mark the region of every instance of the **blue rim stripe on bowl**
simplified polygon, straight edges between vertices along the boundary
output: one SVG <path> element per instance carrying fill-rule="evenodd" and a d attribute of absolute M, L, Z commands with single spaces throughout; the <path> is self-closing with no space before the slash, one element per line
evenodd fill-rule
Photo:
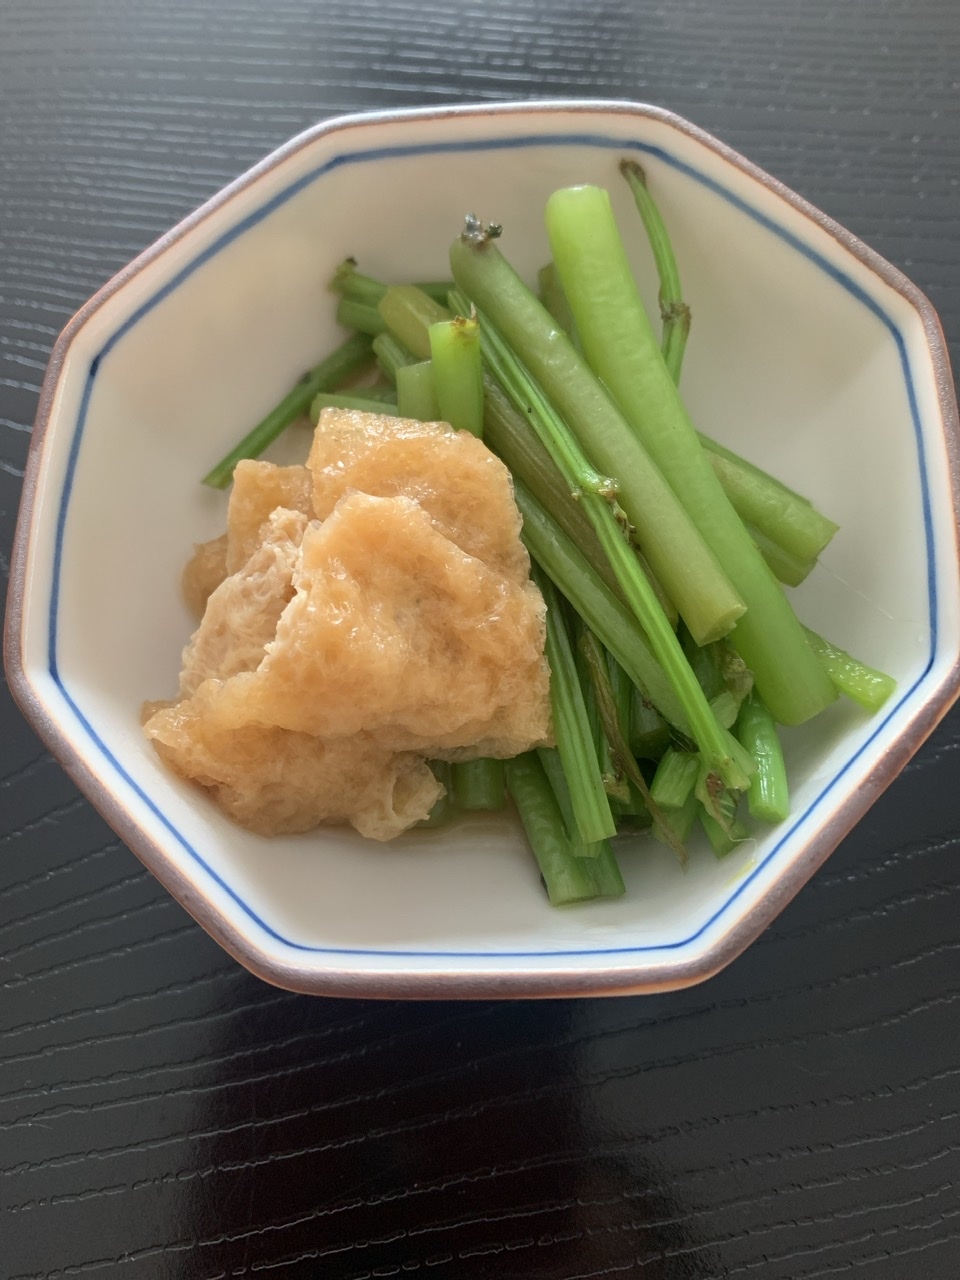
<path fill-rule="evenodd" d="M 766 867 L 801 824 L 805 823 L 893 716 L 908 702 L 933 668 L 937 651 L 938 609 L 935 554 L 927 466 L 917 401 L 905 340 L 896 322 L 864 288 L 788 229 L 710 176 L 661 147 L 588 132 L 547 136 L 522 134 L 512 137 L 374 148 L 339 154 L 281 190 L 199 253 L 117 328 L 90 363 L 68 457 L 58 510 L 48 628 L 49 675 L 78 721 L 105 761 L 177 840 L 183 849 L 267 936 L 297 952 L 409 959 L 544 958 L 650 954 L 684 949 L 707 932 Z M 88 409 L 98 370 L 111 349 L 147 314 L 213 256 L 313 182 L 341 166 L 427 154 L 487 151 L 574 145 L 639 152 L 654 157 L 715 193 L 810 261 L 879 319 L 895 341 L 905 384 L 916 444 L 926 547 L 930 650 L 925 668 L 833 778 L 798 816 L 758 865 L 738 883 L 720 907 L 691 935 L 673 942 L 629 947 L 510 951 L 429 950 L 320 947 L 289 939 L 271 926 L 208 863 L 125 770 L 94 729 L 62 681 L 57 664 L 57 629 L 64 532 Z"/>

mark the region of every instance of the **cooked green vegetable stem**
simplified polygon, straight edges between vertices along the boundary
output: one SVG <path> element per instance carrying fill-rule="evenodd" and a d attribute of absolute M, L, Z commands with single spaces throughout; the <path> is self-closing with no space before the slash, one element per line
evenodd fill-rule
<path fill-rule="evenodd" d="M 556 747 L 537 747 L 535 752 L 550 784 L 561 812 L 572 850 L 577 857 L 586 857 L 592 861 L 599 855 L 599 842 L 592 846 L 587 846 L 579 833 L 571 801 L 569 788 L 559 753 Z"/>
<path fill-rule="evenodd" d="M 515 478 L 522 481 L 541 505 L 582 553 L 610 589 L 619 596 L 619 586 L 579 500 L 573 495 L 528 419 L 518 411 L 497 382 L 488 373 L 484 378 L 484 437 L 489 446 L 506 464 Z M 639 552 L 638 558 L 673 628 L 677 622 L 677 611 Z"/>
<path fill-rule="evenodd" d="M 625 744 L 629 744 L 632 726 L 635 686 L 622 667 L 608 650 L 605 654 L 608 681 L 616 710 L 618 728 Z M 628 745 L 627 750 L 633 754 Z"/>
<path fill-rule="evenodd" d="M 683 301 L 679 272 L 671 241 L 658 206 L 650 193 L 642 166 L 635 160 L 624 158 L 620 163 L 620 170 L 631 190 L 638 212 L 645 227 L 659 277 L 659 302 L 661 318 L 663 323 L 661 345 L 664 361 L 674 382 L 679 383 L 683 357 L 691 323 L 690 307 Z"/>
<path fill-rule="evenodd" d="M 592 879 L 599 897 L 621 897 L 626 890 L 615 854 L 609 841 L 604 840 L 589 848 L 585 846 L 579 836 L 570 801 L 569 790 L 557 748 L 537 748 L 536 754 L 551 787 L 564 823 L 572 852 Z"/>
<path fill-rule="evenodd" d="M 676 636 L 632 550 L 609 500 L 598 484 L 584 485 L 581 481 L 591 470 L 585 460 L 577 457 L 574 444 L 564 426 L 534 381 L 518 362 L 489 321 L 481 314 L 481 335 L 485 360 L 518 409 L 529 417 L 546 445 L 547 440 L 558 445 L 554 460 L 572 490 L 580 488 L 583 508 L 592 524 L 630 608 L 645 632 L 652 650 L 672 685 L 691 731 L 710 766 L 733 787 L 745 787 L 749 774 L 743 770 L 744 756 L 737 743 L 719 726 L 681 649 Z"/>
<path fill-rule="evenodd" d="M 436 393 L 431 362 L 423 361 L 413 364 L 401 365 L 395 370 L 398 404 L 398 413 L 400 417 L 428 422 L 440 420 L 440 409 Z"/>
<path fill-rule="evenodd" d="M 331 290 L 339 294 L 342 298 L 376 308 L 385 291 L 387 286 L 380 281 L 360 272 L 354 259 L 348 257 L 338 266 L 330 283 Z"/>
<path fill-rule="evenodd" d="M 650 788 L 655 803 L 663 810 L 678 811 L 682 809 L 695 788 L 699 770 L 699 762 L 694 754 L 668 746 L 657 766 Z"/>
<path fill-rule="evenodd" d="M 835 693 L 808 644 L 781 587 L 757 551 L 710 465 L 664 361 L 632 276 L 606 190 L 585 186 L 554 191 L 547 204 L 547 226 L 553 254 L 592 369 L 606 386 L 638 437 L 642 440 L 748 607 L 734 628 L 733 643 L 751 669 L 766 704 L 779 722 L 800 724 L 831 703 Z"/>
<path fill-rule="evenodd" d="M 430 325 L 429 334 L 433 378 L 441 419 L 459 430 L 465 430 L 482 439 L 484 418 L 484 388 L 479 326 L 476 318 L 457 317 Z"/>
<path fill-rule="evenodd" d="M 755 527 L 775 543 L 800 560 L 814 562 L 838 530 L 838 525 L 824 516 L 806 500 L 771 477 L 726 451 L 721 454 L 712 441 L 705 445 L 705 453 L 732 506 L 744 522 Z"/>
<path fill-rule="evenodd" d="M 554 793 L 536 753 L 527 752 L 504 762 L 506 787 L 514 803 L 540 870 L 550 902 L 557 906 L 597 897 L 596 883 L 589 867 L 591 859 L 575 855 Z"/>
<path fill-rule="evenodd" d="M 503 760 L 484 757 L 468 761 L 457 762 L 452 765 L 452 787 L 458 807 L 464 811 L 498 811 L 503 808 L 505 797 Z"/>
<path fill-rule="evenodd" d="M 748 533 L 768 566 L 782 584 L 796 587 L 802 583 L 816 565 L 816 561 L 800 559 L 769 538 L 765 533 L 748 523 L 744 523 Z"/>
<path fill-rule="evenodd" d="M 698 434 L 728 498 L 743 520 L 759 529 L 769 540 L 803 560 L 814 561 L 839 527 L 819 514 L 810 503 L 765 473 L 699 433 Z M 675 385 L 679 383 L 683 356 L 690 327 L 690 309 L 683 300 L 679 272 L 669 232 L 647 184 L 645 172 L 637 161 L 624 157 L 619 167 L 631 190 L 645 228 L 659 278 L 659 300 L 662 323 L 661 351 L 668 371 Z M 561 297 L 574 327 L 576 323 L 554 266 L 550 289 Z M 784 580 L 793 584 L 794 572 Z"/>
<path fill-rule="evenodd" d="M 817 557 L 838 527 L 814 509 L 811 503 L 765 472 L 699 432 L 698 437 L 729 500 L 748 527 L 751 537 L 780 581 L 795 587 L 805 580 Z M 579 339 L 575 339 L 576 327 L 554 265 L 550 263 L 539 272 L 541 302 L 580 351 Z M 803 555 L 793 555 L 785 550 L 784 543 L 795 543 L 802 539 Z M 545 454 L 538 468 L 539 474 L 552 467 Z M 762 529 L 750 524 L 751 517 L 759 514 Z M 660 588 L 661 603 L 667 599 Z M 559 511 L 550 503 L 551 508 L 559 518 Z"/>
<path fill-rule="evenodd" d="M 347 258 L 338 267 L 330 283 L 331 290 L 350 300 L 367 304 L 374 307 L 378 305 L 388 287 L 384 282 L 359 272 L 355 258 Z M 451 286 L 451 282 L 444 281 L 415 282 L 415 287 L 442 305 L 446 300 L 447 293 Z"/>
<path fill-rule="evenodd" d="M 586 867 L 593 880 L 597 896 L 605 898 L 621 897 L 627 892 L 616 856 L 609 841 L 605 840 L 600 842 L 595 856 L 579 859 Z"/>
<path fill-rule="evenodd" d="M 667 841 L 674 849 L 683 866 L 687 861 L 687 853 L 682 842 L 673 831 L 669 815 L 661 811 L 627 743 L 621 721 L 621 708 L 618 704 L 610 679 L 607 657 L 593 633 L 587 628 L 582 628 L 580 644 L 591 680 L 610 758 L 615 770 L 635 788 L 654 821 L 660 827 Z"/>
<path fill-rule="evenodd" d="M 632 753 L 636 758 L 652 761 L 658 761 L 667 747 L 675 738 L 679 739 L 680 735 L 675 728 L 672 734 L 670 726 L 647 695 L 635 685 L 631 703 L 630 725 L 628 742 Z"/>
<path fill-rule="evenodd" d="M 566 298 L 555 265 L 549 261 L 538 273 L 539 300 L 566 335 L 575 349 L 580 350 L 580 344 L 573 315 Z"/>
<path fill-rule="evenodd" d="M 423 281 L 415 282 L 415 286 L 420 292 L 425 294 L 442 307 L 446 306 L 447 297 L 450 290 L 453 286 L 453 281 Z"/>
<path fill-rule="evenodd" d="M 521 481 L 514 480 L 516 502 L 523 518 L 522 537 L 532 556 L 624 669 L 634 683 L 679 731 L 689 732 L 688 722 L 679 700 L 635 618 L 620 598 L 613 594 L 577 546 L 553 520 Z"/>
<path fill-rule="evenodd" d="M 593 373 L 493 243 L 459 238 L 451 248 L 451 265 L 458 289 L 479 308 L 484 338 L 493 324 L 513 366 L 521 363 L 550 405 L 559 427 L 550 427 L 550 452 L 574 491 L 596 486 L 574 471 L 564 470 L 562 452 L 570 461 L 573 445 L 581 463 L 596 477 L 604 477 L 603 487 L 611 499 L 615 498 L 635 531 L 636 540 L 666 592 L 699 641 L 705 643 L 726 633 L 741 615 L 745 606 L 669 485 Z M 558 432 L 566 438 L 561 451 Z M 607 477 L 617 475 L 616 487 Z"/>
<path fill-rule="evenodd" d="M 344 297 L 339 300 L 336 312 L 337 322 L 344 327 L 372 336 L 385 332 L 387 325 L 376 306 Z"/>
<path fill-rule="evenodd" d="M 626 529 L 626 520 L 617 503 L 618 488 L 611 478 L 598 472 L 587 459 L 575 438 L 532 377 L 523 367 L 489 319 L 480 315 L 482 352 L 492 373 L 518 411 L 530 422 L 568 491 L 580 504 L 589 498 L 600 498 L 612 514 L 619 511 L 617 519 L 620 527 Z M 462 306 L 469 306 L 465 297 L 454 294 Z"/>
<path fill-rule="evenodd" d="M 747 796 L 750 815 L 762 821 L 773 824 L 784 821 L 790 813 L 789 792 L 782 748 L 774 720 L 758 695 L 752 692 L 741 706 L 736 732 L 741 743 L 754 760 L 756 767 Z"/>
<path fill-rule="evenodd" d="M 305 414 L 318 393 L 335 389 L 370 365 L 371 341 L 364 335 L 354 334 L 302 378 L 269 414 L 250 431 L 203 479 L 204 484 L 221 490 L 230 484 L 235 466 L 240 460 L 259 457 L 270 444 L 290 425 Z"/>
<path fill-rule="evenodd" d="M 734 850 L 737 846 L 749 838 L 749 833 L 741 821 L 735 817 L 726 826 L 721 823 L 707 811 L 701 808 L 699 814 L 701 824 L 716 857 L 720 860 Z"/>
<path fill-rule="evenodd" d="M 395 383 L 398 369 L 406 365 L 419 363 L 419 358 L 390 333 L 386 332 L 375 337 L 372 344 L 373 351 L 381 370 L 387 378 Z"/>
<path fill-rule="evenodd" d="M 659 762 L 650 785 L 652 797 L 660 812 L 669 818 L 669 832 L 659 823 L 655 822 L 652 833 L 656 839 L 665 844 L 672 844 L 671 836 L 683 843 L 688 839 L 701 806 L 694 791 L 699 773 L 699 760 L 695 754 L 671 746 L 666 749 Z"/>
<path fill-rule="evenodd" d="M 881 708 L 896 688 L 896 680 L 883 672 L 868 666 L 841 648 L 806 627 L 805 633 L 812 648 L 838 692 L 849 698 L 869 712 L 875 712 Z"/>
<path fill-rule="evenodd" d="M 550 670 L 550 699 L 555 739 L 567 780 L 573 812 L 580 837 L 588 847 L 617 833 L 605 790 L 589 718 L 559 595 L 548 577 L 534 567 L 534 577 L 546 602 L 546 655 Z"/>
<path fill-rule="evenodd" d="M 592 634 L 578 615 L 572 611 L 567 615 L 574 656 L 606 792 L 609 799 L 615 820 L 631 807 L 631 792 L 625 769 L 607 732 L 608 708 L 601 709 L 601 695 L 584 646 L 584 638 Z"/>
<path fill-rule="evenodd" d="M 429 329 L 431 325 L 450 318 L 450 312 L 414 285 L 393 285 L 388 287 L 378 305 L 379 315 L 392 335 L 421 360 L 431 359 Z"/>

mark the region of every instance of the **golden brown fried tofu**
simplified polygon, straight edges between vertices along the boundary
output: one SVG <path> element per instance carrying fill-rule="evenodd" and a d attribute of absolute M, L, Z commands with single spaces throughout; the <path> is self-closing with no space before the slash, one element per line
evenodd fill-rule
<path fill-rule="evenodd" d="M 388 840 L 426 815 L 442 791 L 426 759 L 510 756 L 551 739 L 543 600 L 531 581 L 509 474 L 478 439 L 448 427 L 364 414 L 324 411 L 307 468 L 246 462 L 237 467 L 225 538 L 197 550 L 190 569 L 194 597 L 207 601 L 202 621 L 184 652 L 180 702 L 150 704 L 144 729 L 169 767 L 207 789 L 232 819 L 264 835 L 302 831 L 323 823 L 347 822 L 371 838 Z"/>
<path fill-rule="evenodd" d="M 195 545 L 194 553 L 185 567 L 182 578 L 182 591 L 189 608 L 197 618 L 201 618 L 210 596 L 229 574 L 234 574 L 242 567 L 259 545 L 261 528 L 273 511 L 280 507 L 299 511 L 308 517 L 312 516 L 312 478 L 304 466 L 281 467 L 255 460 L 241 460 L 235 469 L 228 510 L 228 531 L 214 540 Z"/>
<path fill-rule="evenodd" d="M 266 647 L 274 637 L 281 614 L 294 593 L 293 578 L 300 554 L 300 545 L 308 518 L 300 512 L 279 507 L 269 515 L 260 528 L 261 542 L 240 570 L 227 577 L 210 595 L 200 624 L 183 652 L 180 688 L 181 696 L 190 696 L 204 680 L 214 677 L 225 679 L 240 672 L 256 670 L 263 659 Z"/>
<path fill-rule="evenodd" d="M 389 840 L 428 815 L 443 789 L 421 756 L 389 751 L 363 735 L 329 744 L 314 736 L 256 724 L 225 728 L 218 712 L 220 684 L 208 680 L 189 700 L 155 711 L 144 727 L 162 758 L 178 775 L 202 785 L 233 820 L 262 835 L 302 833 L 323 824 L 350 823 L 364 836 L 379 840 Z"/>
<path fill-rule="evenodd" d="M 227 535 L 223 534 L 213 540 L 195 545 L 193 554 L 184 568 L 181 585 L 184 598 L 193 615 L 198 619 L 202 617 L 208 598 L 226 576 Z"/>
<path fill-rule="evenodd" d="M 456 432 L 446 423 L 430 423 L 347 410 L 323 409 L 319 420 L 307 464 L 313 478 L 313 508 L 318 518 L 325 518 L 344 494 L 354 490 L 380 497 L 404 496 L 416 500 L 431 517 L 440 531 L 468 554 L 519 582 L 529 578 L 529 559 L 519 537 L 521 524 L 507 467 L 478 439 L 467 432 Z"/>
<path fill-rule="evenodd" d="M 225 713 L 239 724 L 256 721 L 329 738 L 365 731 L 396 750 L 437 751 L 477 746 L 476 754 L 514 755 L 547 738 L 549 731 L 548 673 L 544 657 L 544 608 L 538 590 L 528 581 L 520 584 L 468 555 L 436 529 L 429 515 L 411 497 L 379 498 L 355 492 L 341 499 L 327 520 L 307 527 L 293 581 L 295 593 L 257 670 L 236 677 L 224 691 Z"/>
<path fill-rule="evenodd" d="M 232 574 L 242 568 L 259 544 L 261 527 L 275 509 L 284 508 L 301 512 L 312 518 L 312 478 L 304 466 L 279 466 L 256 460 L 241 460 L 235 468 L 228 508 L 227 529 L 226 573 Z"/>

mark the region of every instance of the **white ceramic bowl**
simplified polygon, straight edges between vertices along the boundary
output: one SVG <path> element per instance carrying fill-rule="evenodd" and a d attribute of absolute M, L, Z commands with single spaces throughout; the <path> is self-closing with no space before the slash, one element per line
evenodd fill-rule
<path fill-rule="evenodd" d="M 697 128 L 659 109 L 621 103 L 571 102 L 389 113 L 332 120 L 298 137 L 227 188 L 124 270 L 79 312 L 57 342 L 43 389 L 20 519 L 6 633 L 10 683 L 34 727 L 107 819 L 186 908 L 239 960 L 271 982 L 309 992 L 371 996 L 531 996 L 649 991 L 696 983 L 728 963 L 791 898 L 914 752 L 954 699 L 958 686 L 957 416 L 944 344 L 932 307 L 899 272 L 793 193 Z M 719 863 L 698 849 L 684 875 L 668 850 L 650 844 L 621 856 L 629 893 L 623 901 L 552 910 L 511 818 L 465 820 L 451 831 L 412 833 L 387 848 L 337 830 L 269 842 L 241 830 L 163 768 L 138 726 L 140 702 L 175 690 L 179 653 L 191 627 L 177 584 L 192 543 L 222 530 L 226 498 L 201 487 L 197 479 L 337 338 L 327 279 L 347 253 L 372 274 L 401 280 L 445 275 L 447 248 L 468 209 L 505 224 L 504 252 L 530 274 L 548 257 L 541 211 L 554 187 L 584 180 L 609 185 L 625 226 L 636 217 L 615 165 L 622 153 L 640 156 L 671 228 L 694 321 L 683 385 L 697 425 L 801 489 L 843 525 L 817 570 L 795 596 L 804 621 L 898 678 L 897 695 L 872 719 L 847 702 L 785 737 L 795 806 L 791 820 Z M 656 298 L 655 278 L 637 233 L 636 270 L 648 299 Z"/>

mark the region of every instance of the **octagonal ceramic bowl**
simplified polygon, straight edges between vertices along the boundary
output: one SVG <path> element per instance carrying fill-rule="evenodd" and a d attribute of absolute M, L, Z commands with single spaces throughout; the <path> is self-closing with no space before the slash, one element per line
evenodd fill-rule
<path fill-rule="evenodd" d="M 332 120 L 296 138 L 214 198 L 119 274 L 75 316 L 57 343 L 42 393 L 18 532 L 6 637 L 10 681 L 30 721 L 101 812 L 176 897 L 236 958 L 270 981 L 306 992 L 375 996 L 527 996 L 635 992 L 693 984 L 727 964 L 792 897 L 917 748 L 958 693 L 957 418 L 944 344 L 932 307 L 902 275 L 822 214 L 698 128 L 656 108 L 617 103 L 569 102 L 392 113 Z M 896 696 L 873 718 L 842 701 L 812 724 L 785 733 L 794 814 L 722 862 L 696 847 L 685 875 L 669 851 L 653 844 L 623 852 L 627 897 L 560 911 L 549 908 L 512 817 L 466 819 L 447 832 L 412 832 L 388 848 L 340 830 L 266 841 L 231 825 L 203 796 L 167 773 L 138 728 L 140 702 L 175 690 L 179 652 L 192 627 L 177 586 L 191 544 L 222 529 L 226 501 L 197 480 L 338 338 L 327 282 L 336 263 L 350 253 L 372 274 L 396 280 L 444 276 L 447 248 L 467 210 L 505 223 L 504 252 L 530 275 L 548 256 L 541 211 L 556 186 L 585 181 L 608 185 L 625 224 L 635 217 L 616 171 L 621 155 L 640 156 L 672 231 L 694 324 L 683 381 L 696 424 L 805 492 L 843 527 L 795 599 L 806 622 L 898 679 Z M 636 234 L 635 268 L 647 299 L 656 299 L 654 271 Z M 285 448 L 305 452 L 305 437 L 293 430 Z"/>

